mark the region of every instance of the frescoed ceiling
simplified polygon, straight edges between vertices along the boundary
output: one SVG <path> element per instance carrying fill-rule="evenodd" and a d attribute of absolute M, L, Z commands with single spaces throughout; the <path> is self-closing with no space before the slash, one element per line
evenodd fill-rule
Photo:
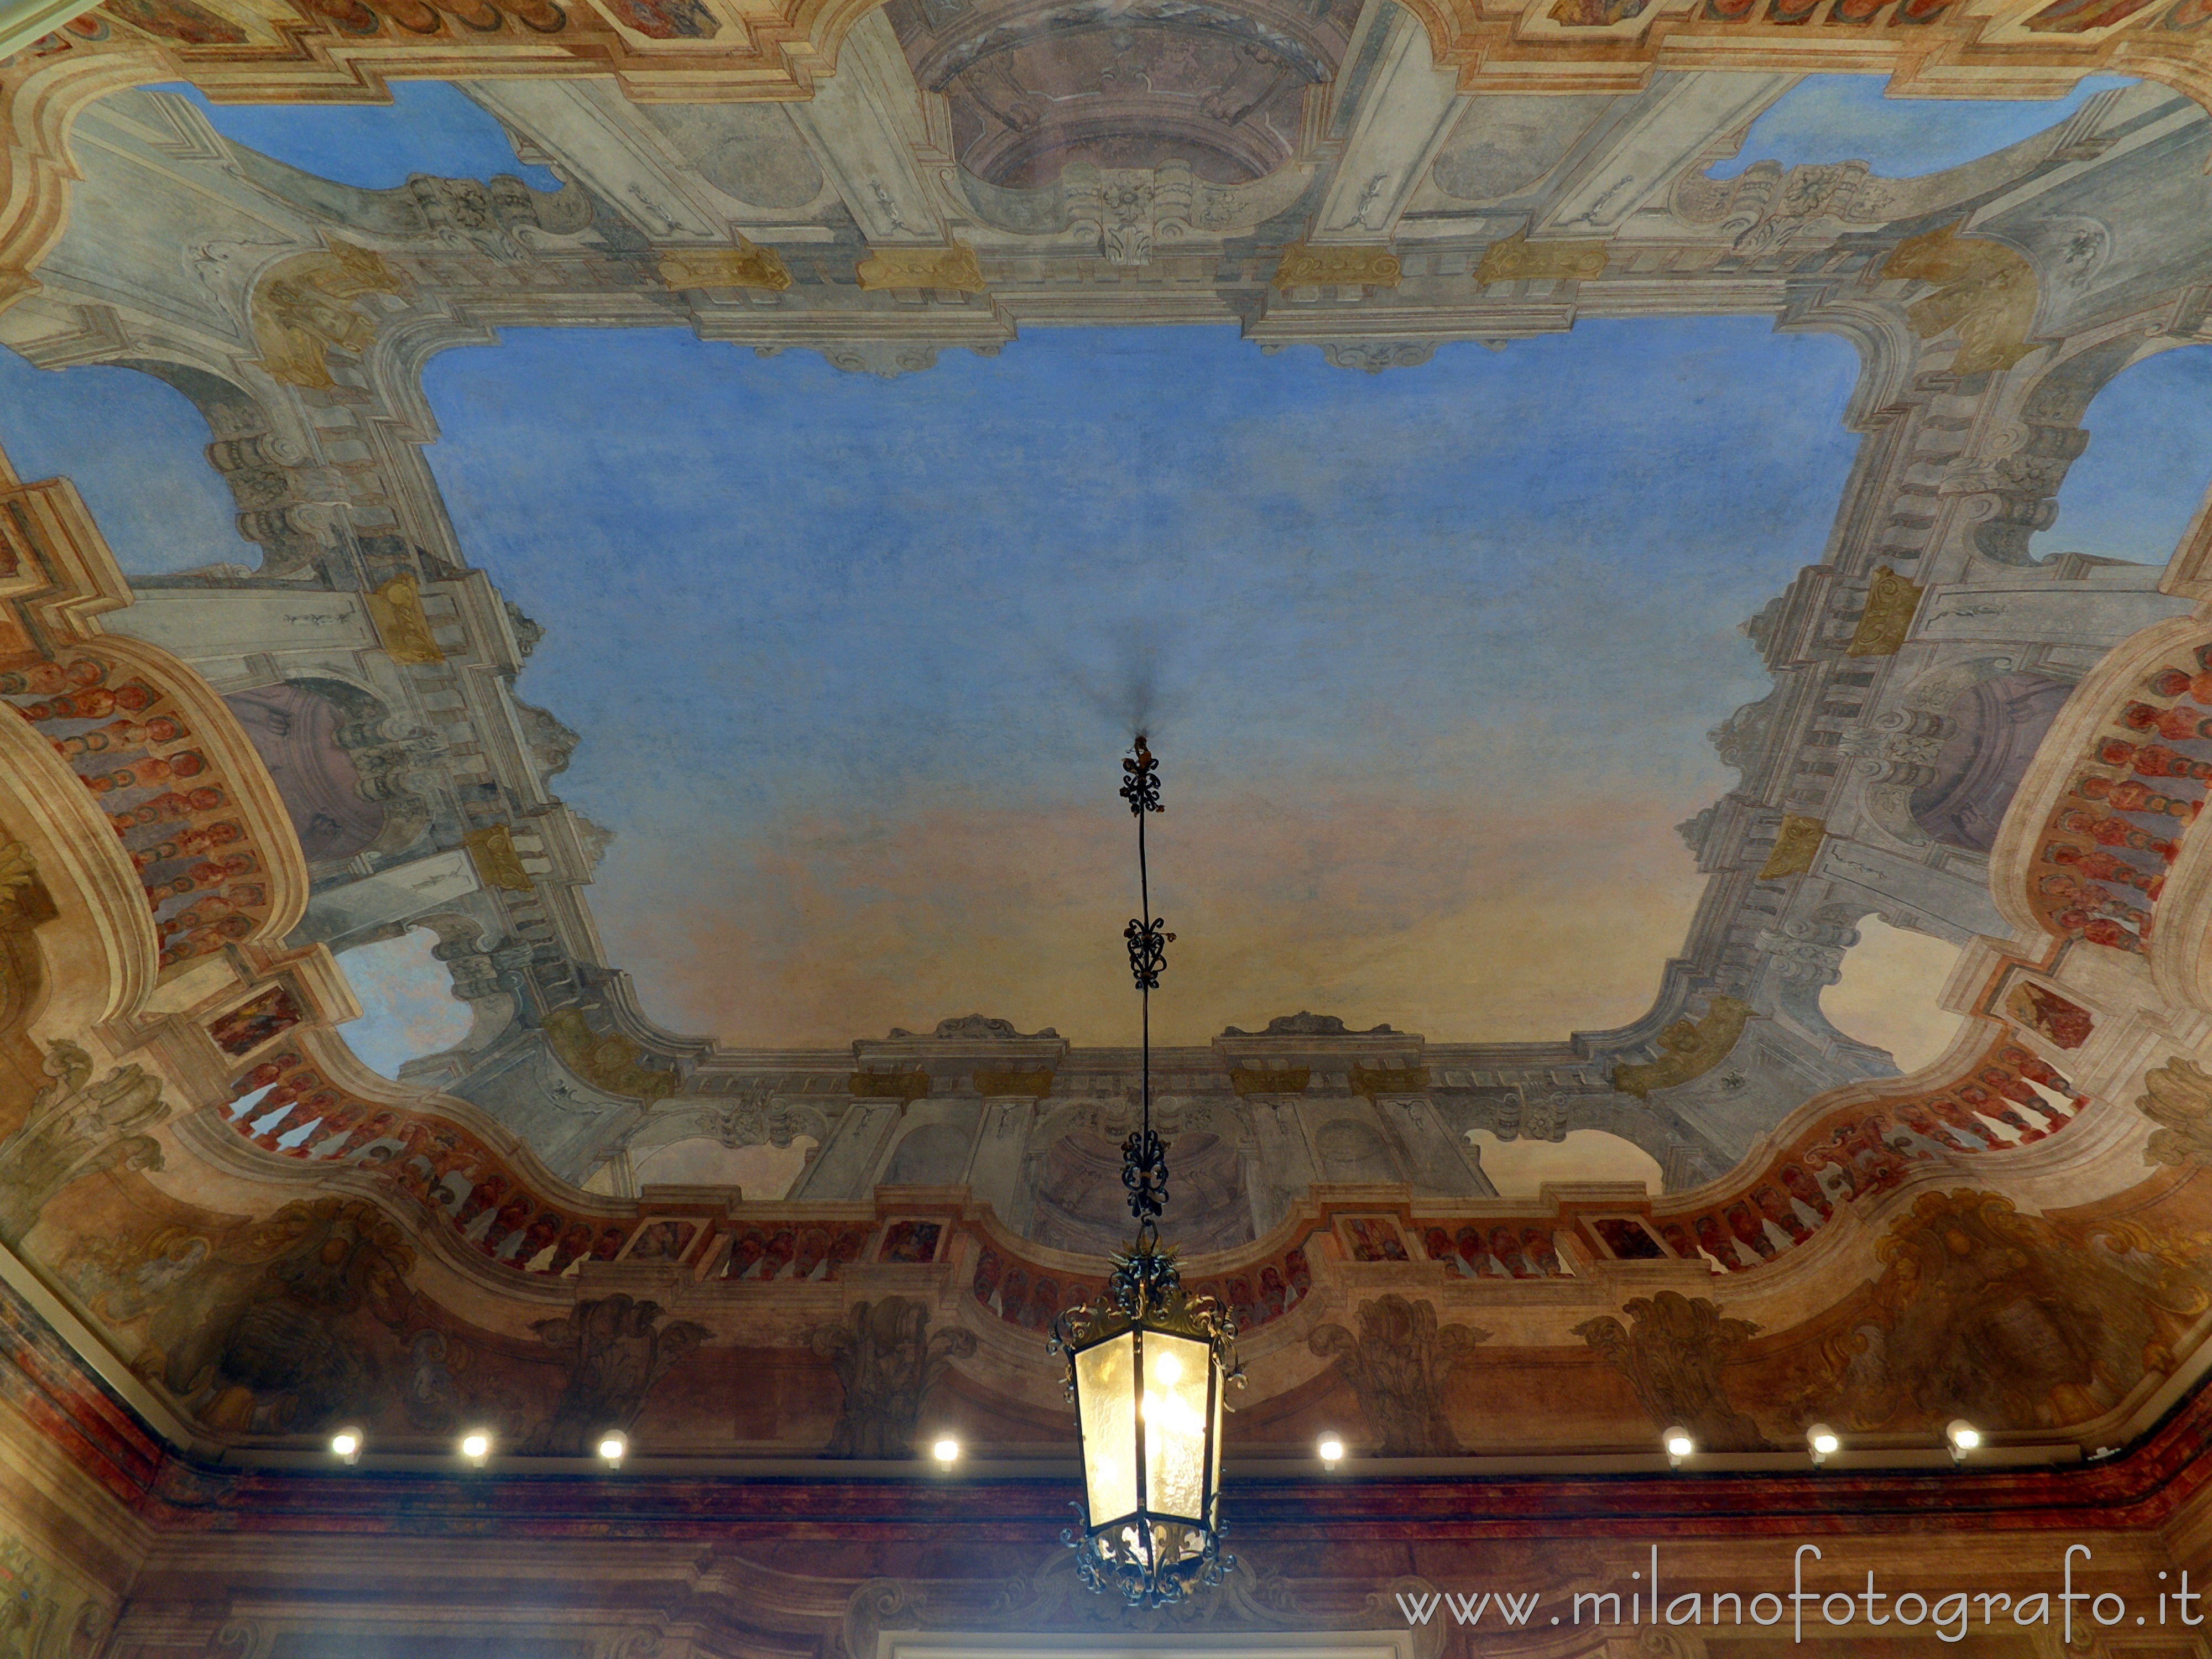
<path fill-rule="evenodd" d="M 1704 881 L 1680 831 L 1731 781 L 1706 734 L 1768 686 L 1744 622 L 1827 544 L 1856 444 L 1844 420 L 1859 366 L 1844 340 L 1722 318 L 1602 322 L 1495 351 L 1466 342 L 1386 375 L 1346 374 L 1309 348 L 1263 356 L 1223 328 L 1037 330 L 1004 349 L 888 380 L 849 374 L 809 353 L 757 358 L 683 331 L 525 331 L 432 362 L 423 387 L 440 434 L 428 453 L 459 544 L 547 634 L 516 686 L 577 733 L 562 796 L 615 837 L 591 889 L 597 925 L 654 1017 L 671 1028 L 771 1047 L 823 1047 L 974 1007 L 1103 1045 L 1133 1036 L 1118 930 L 1133 897 L 1129 837 L 1109 787 L 1131 732 L 1146 728 L 1169 761 L 1175 810 L 1154 832 L 1160 903 L 1181 933 L 1158 1035 L 1186 1044 L 1301 1006 L 1460 1042 L 1533 1042 L 1633 1022 L 1687 931 Z M 1883 171 L 1910 179 L 2048 131 L 2083 105 L 1937 105 L 1932 121 L 1817 81 L 1772 104 L 1744 153 L 1834 161 L 1881 145 Z M 415 94 L 388 114 L 211 111 L 219 128 L 356 186 L 426 168 L 518 167 L 494 125 L 452 94 Z M 1510 196 L 1475 180 L 1519 156 L 1533 183 L 1606 117 L 1603 100 L 1534 100 L 1492 127 L 1472 111 L 1434 163 L 1437 186 L 1455 198 Z M 805 155 L 768 126 L 744 141 L 679 109 L 655 128 L 746 200 Z M 1094 171 L 1228 153 L 1142 105 L 1114 118 L 1166 149 L 1142 157 L 1086 148 L 1079 116 L 1048 153 Z M 197 467 L 180 439 L 147 434 L 115 496 Z M 930 35 L 920 8 L 894 18 L 927 85 L 935 62 L 1000 63 Z M 71 438 L 23 421 L 17 444 L 60 457 Z M 1105 28 L 1085 40 L 1136 66 L 1138 40 Z M 1352 20 L 1328 18 L 1309 50 L 1338 53 Z M 180 562 L 166 538 L 129 559 L 145 570 Z M 1278 171 L 1288 152 L 1213 180 L 1231 185 Z M 54 396 L 15 371 L 27 413 Z M 1933 1000 L 1925 980 L 1895 988 L 1902 1005 Z"/>
<path fill-rule="evenodd" d="M 112 1 L 0 63 L 28 110 L 0 208 L 3 573 L 0 819 L 27 865 L 0 929 L 21 982 L 1 1006 L 0 1245 L 161 1423 L 224 1455 L 293 1455 L 343 1418 L 413 1456 L 494 1417 L 514 1456 L 574 1459 L 609 1421 L 670 1455 L 903 1459 L 938 1421 L 1018 1464 L 1064 1438 L 1041 1333 L 1123 1240 L 1122 1138 L 1155 1121 L 1176 1176 L 1164 1233 L 1246 1334 L 1254 1382 L 1239 1444 L 1281 1458 L 1349 1423 L 1362 1457 L 1639 1456 L 1679 1413 L 1717 1451 L 1779 1458 L 1816 1419 L 1908 1463 L 1963 1414 L 2027 1458 L 2071 1458 L 2135 1436 L 2206 1367 L 2203 952 L 2212 861 L 2190 830 L 2212 781 L 2212 647 L 2205 630 L 2208 167 L 2191 8 L 1730 7 L 1559 3 L 1476 16 L 1396 5 L 938 3 L 738 17 L 715 0 L 445 6 Z M 1121 933 L 1139 899 L 1120 761 L 1139 732 L 1163 760 L 1168 810 L 1147 829 L 1153 908 L 1175 933 L 1144 1066 Z"/>
<path fill-rule="evenodd" d="M 1531 337 L 1253 349 L 1228 323 L 1147 325 L 1141 310 L 1117 326 L 1043 325 L 961 349 L 738 350 L 708 328 L 530 326 L 455 342 L 420 368 L 445 561 L 483 569 L 530 630 L 514 693 L 592 848 L 589 923 L 650 1023 L 745 1047 L 819 1051 L 970 1010 L 1109 1048 L 1136 1034 L 1119 932 L 1133 897 L 1128 827 L 1109 792 L 1118 754 L 1140 729 L 1168 758 L 1173 811 L 1153 830 L 1158 905 L 1179 933 L 1154 1035 L 1186 1048 L 1297 1009 L 1458 1044 L 1560 1043 L 1576 1031 L 1638 1032 L 1597 1055 L 1596 1082 L 1685 1009 L 1666 964 L 1714 926 L 1709 809 L 1738 798 L 1774 682 L 1753 617 L 1833 546 L 1865 424 L 1865 366 L 1848 332 L 1777 329 L 1771 316 L 1600 317 Z M 1358 73 L 1315 106 L 1379 158 L 1409 142 L 1382 129 L 1386 86 L 1413 88 L 1389 14 L 1051 22 L 914 7 L 889 13 L 905 67 L 949 116 L 957 186 L 981 227 L 1047 230 L 1093 213 L 1109 262 L 1139 273 L 1192 223 L 1291 211 L 1314 191 L 1294 109 L 1361 39 Z M 1679 176 L 1660 216 L 1766 243 L 1826 212 L 1850 221 L 1963 199 L 2064 144 L 2071 121 L 2119 118 L 2125 82 L 2086 81 L 2060 103 L 1886 103 L 1870 82 L 1736 76 L 1672 82 L 1664 97 L 1492 99 L 1431 116 L 1425 179 L 1377 172 L 1349 197 L 1352 230 L 1537 210 L 1539 222 L 1594 222 L 1597 179 L 1669 120 Z M 407 88 L 389 111 L 228 108 L 164 92 L 114 109 L 199 130 L 260 198 L 369 235 L 429 206 L 422 175 L 517 175 L 494 240 L 512 255 L 616 216 L 652 234 L 716 200 L 810 235 L 852 144 L 769 106 L 643 105 L 611 148 L 608 106 L 491 83 Z M 302 933 L 349 949 L 373 1012 L 356 1038 L 389 1070 L 467 1036 L 447 963 L 337 870 L 409 865 L 426 826 L 389 750 L 363 781 L 330 681 L 234 697 L 282 781 L 325 888 Z M 247 570 L 174 391 L 13 370 L 10 439 L 33 465 L 76 471 L 125 538 L 126 567 L 190 587 L 197 568 Z M 1797 1068 L 1760 1079 L 1760 1104 L 1706 1136 L 1714 1169 L 1778 1115 L 1833 1082 L 1931 1059 L 1955 1024 L 1936 998 L 1979 900 L 1948 916 L 1843 906 L 1872 943 L 1828 968 L 1847 1028 L 1800 996 L 1790 1018 Z M 264 368 L 312 383 L 322 368 L 272 352 L 374 328 L 324 319 L 355 289 L 403 302 L 437 271 L 384 264 L 340 285 L 309 271 L 289 322 L 254 325 Z M 235 206 L 189 245 L 202 301 L 276 246 Z M 1542 291 L 1589 254 L 1506 256 L 1523 230 L 1493 246 L 1475 278 Z M 1628 1145 L 1576 1127 L 1589 1173 L 1654 1181 L 1664 1134 Z M 2149 560 L 2172 538 L 2173 502 L 2146 491 L 2106 538 Z M 100 260 L 131 209 L 87 205 L 50 271 Z M 1960 850 L 1984 853 L 2018 768 L 1964 789 Z M 2046 722 L 2066 682 L 2027 677 L 2012 719 Z M 899 220 L 881 157 L 854 214 Z M 431 215 L 457 248 L 485 233 L 456 201 Z M 1533 1164 L 1484 1125 L 1473 1132 L 1499 1171 Z M 1767 798 L 1816 808 L 1802 763 Z M 773 257 L 780 281 L 817 245 L 801 239 Z"/>

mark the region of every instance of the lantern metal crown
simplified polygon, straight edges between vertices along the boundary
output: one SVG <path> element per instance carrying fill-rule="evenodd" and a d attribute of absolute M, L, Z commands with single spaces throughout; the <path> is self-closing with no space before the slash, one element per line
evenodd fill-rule
<path fill-rule="evenodd" d="M 1182 1288 L 1175 1249 L 1159 1243 L 1158 1224 L 1168 1194 L 1165 1145 L 1151 1123 L 1149 997 L 1165 966 L 1165 945 L 1176 939 L 1151 912 L 1145 839 L 1146 815 L 1162 811 L 1158 763 L 1139 733 L 1119 791 L 1136 817 L 1141 910 L 1125 930 L 1130 967 L 1143 1002 L 1140 1126 L 1125 1141 L 1123 1177 L 1137 1234 L 1113 1261 L 1108 1287 L 1098 1298 L 1059 1315 L 1048 1346 L 1068 1360 L 1067 1392 L 1077 1408 L 1085 1485 L 1080 1528 L 1062 1534 L 1076 1551 L 1078 1577 L 1094 1592 L 1116 1591 L 1133 1607 L 1162 1607 L 1217 1583 L 1236 1562 L 1219 1550 L 1221 1429 L 1224 1388 L 1244 1381 L 1234 1357 L 1235 1323 L 1212 1297 L 1192 1296 Z"/>

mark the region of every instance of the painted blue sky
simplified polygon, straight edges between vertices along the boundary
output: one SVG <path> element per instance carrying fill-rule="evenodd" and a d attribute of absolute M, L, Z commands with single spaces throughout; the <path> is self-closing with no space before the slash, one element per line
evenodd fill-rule
<path fill-rule="evenodd" d="M 356 1055 L 374 1071 L 396 1079 L 405 1060 L 444 1050 L 465 1036 L 472 1023 L 468 1006 L 452 994 L 450 974 L 432 955 L 438 939 L 425 930 L 415 929 L 397 939 L 382 940 L 345 952 L 341 962 L 363 1012 L 362 1017 L 339 1028 Z"/>
<path fill-rule="evenodd" d="M 39 369 L 14 352 L 0 347 L 0 438 L 15 472 L 26 478 L 66 476 L 75 483 L 126 572 L 151 574 L 222 562 L 256 565 L 260 550 L 236 534 L 232 494 L 204 456 L 211 436 L 205 418 L 188 399 L 164 382 L 136 369 L 86 365 L 59 372 Z"/>
<path fill-rule="evenodd" d="M 2021 142 L 2069 118 L 2099 92 L 2135 84 L 2127 77 L 2086 76 L 2063 99 L 2039 101 L 1888 98 L 1885 76 L 1820 74 L 1804 78 L 1754 123 L 1738 156 L 1711 169 L 1711 177 L 1731 178 L 1753 162 L 1769 159 L 1790 166 L 1864 159 L 1879 177 L 1913 177 L 1947 169 Z"/>
<path fill-rule="evenodd" d="M 1839 423 L 1856 364 L 1843 341 L 1718 319 L 1582 327 L 1498 352 L 1450 345 L 1426 367 L 1372 377 L 1331 368 L 1310 349 L 1267 356 L 1226 330 L 1035 331 L 994 360 L 952 352 L 933 370 L 890 381 L 844 374 L 807 352 L 765 360 L 679 333 L 522 332 L 433 362 L 425 385 L 443 432 L 430 458 L 471 556 L 550 630 L 518 687 L 585 734 L 563 796 L 619 833 L 593 896 L 610 947 L 671 1024 L 751 1038 L 826 1041 L 977 1007 L 1113 1038 L 1132 1014 L 1115 969 L 1129 882 L 1115 757 L 1141 718 L 1169 765 L 1170 812 L 1156 830 L 1156 894 L 1188 926 L 1188 999 L 1164 1015 L 1187 1037 L 1312 1004 L 1450 1036 L 1531 1036 L 1634 1017 L 1683 933 L 1698 882 L 1673 828 L 1727 787 L 1704 732 L 1767 684 L 1737 625 L 1821 550 L 1856 442 Z"/>
<path fill-rule="evenodd" d="M 2053 526 L 2032 539 L 2039 557 L 2067 550 L 2147 563 L 2162 563 L 2172 556 L 2212 478 L 2212 349 L 2185 346 L 2132 364 L 2100 390 L 2083 418 L 2090 443 L 2068 471 L 2057 499 L 2058 510 Z"/>
<path fill-rule="evenodd" d="M 540 189 L 558 189 L 559 180 L 545 168 L 521 165 L 501 124 L 452 83 L 393 81 L 391 103 L 361 105 L 216 105 L 189 84 L 175 83 L 152 88 L 179 94 L 195 103 L 224 137 L 327 179 L 367 189 L 395 188 L 413 173 L 487 179 L 501 173 L 518 175 Z"/>

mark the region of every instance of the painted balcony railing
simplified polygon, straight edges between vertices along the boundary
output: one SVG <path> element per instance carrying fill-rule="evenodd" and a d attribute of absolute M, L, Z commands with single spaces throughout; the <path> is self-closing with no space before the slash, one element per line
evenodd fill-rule
<path fill-rule="evenodd" d="M 309 884 L 304 858 L 276 787 L 235 718 L 203 678 L 155 646 L 100 631 L 96 614 L 129 604 L 129 590 L 74 488 L 64 480 L 15 485 L 0 471 L 0 697 L 40 733 L 106 815 L 149 906 L 162 969 L 248 940 L 281 939 L 303 914 Z"/>
<path fill-rule="evenodd" d="M 348 1088 L 298 1047 L 289 1047 L 248 1068 L 234 1082 L 226 1121 L 248 1144 L 311 1170 L 353 1165 L 376 1172 L 382 1185 L 439 1215 L 489 1260 L 519 1271 L 562 1274 L 584 1259 L 611 1261 L 622 1255 L 635 1225 L 634 1218 L 586 1213 L 582 1206 L 540 1194 L 553 1183 L 527 1176 L 482 1135 L 434 1112 L 382 1104 Z"/>
<path fill-rule="evenodd" d="M 2015 927 L 2146 963 L 2161 996 L 2212 1012 L 2212 836 L 2196 827 L 2212 793 L 2212 626 L 2196 617 L 2154 623 L 2118 647 L 2074 690 L 2023 780 L 1991 854 L 1992 896 Z"/>
<path fill-rule="evenodd" d="M 2160 904 L 2189 830 L 2203 811 L 2212 781 L 2212 643 L 2188 653 L 2162 653 L 2155 667 L 2136 678 L 2129 695 L 2103 710 L 2103 720 L 2081 748 L 2062 796 L 2044 817 L 2028 897 L 2043 927 L 2057 936 L 2133 953 L 2148 952 Z"/>
<path fill-rule="evenodd" d="M 1576 1234 L 1586 1259 L 1694 1261 L 1730 1272 L 1748 1271 L 1810 1241 L 1842 1206 L 1872 1201 L 1902 1186 L 1915 1169 L 2029 1146 L 2063 1131 L 2083 1104 L 2064 1077 L 2007 1032 L 1997 1036 L 1947 1085 L 1889 1098 L 1865 1099 L 1820 1114 L 1714 1195 L 1705 1192 L 1621 1206 L 1530 1204 L 1522 1216 L 1449 1217 L 1439 1202 L 1345 1202 L 1320 1189 L 1329 1250 L 1352 1264 L 1435 1263 L 1458 1277 L 1510 1282 L 1574 1276 L 1559 1234 Z M 830 1282 L 854 1263 L 927 1266 L 947 1261 L 951 1237 L 964 1224 L 945 1212 L 863 1221 L 848 1206 L 793 1206 L 774 1220 L 658 1212 L 650 1203 L 598 1198 L 569 1188 L 425 1099 L 417 1109 L 337 1082 L 298 1034 L 236 1076 L 222 1117 L 234 1134 L 267 1157 L 318 1170 L 351 1165 L 439 1218 L 484 1261 L 514 1272 L 565 1275 L 590 1260 L 680 1264 L 701 1282 L 761 1286 Z M 1103 1288 L 1001 1234 L 976 1228 L 970 1291 L 975 1303 L 1007 1324 L 1042 1331 L 1054 1312 Z M 1224 1268 L 1194 1266 L 1187 1280 L 1254 1330 L 1292 1310 L 1311 1289 L 1313 1234 L 1289 1248 L 1265 1247 Z"/>

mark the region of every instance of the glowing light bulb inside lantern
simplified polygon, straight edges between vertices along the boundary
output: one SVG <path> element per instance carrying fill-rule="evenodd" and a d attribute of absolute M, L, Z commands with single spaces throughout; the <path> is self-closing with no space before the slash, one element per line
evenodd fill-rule
<path fill-rule="evenodd" d="M 1183 1373 L 1182 1364 L 1179 1358 L 1172 1352 L 1163 1352 L 1152 1362 L 1152 1370 L 1159 1381 L 1171 1386 L 1182 1380 Z"/>

